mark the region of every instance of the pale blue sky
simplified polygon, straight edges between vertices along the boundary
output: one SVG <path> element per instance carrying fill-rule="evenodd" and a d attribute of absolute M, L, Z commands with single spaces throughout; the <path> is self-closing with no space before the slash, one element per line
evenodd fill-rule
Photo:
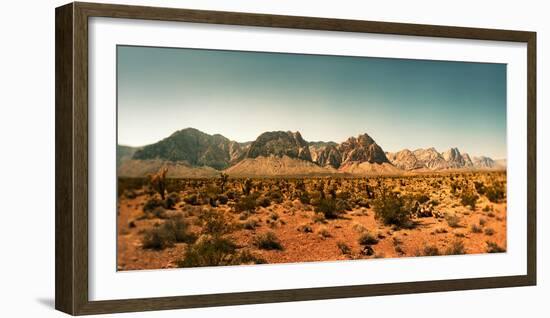
<path fill-rule="evenodd" d="M 123 145 L 140 146 L 153 143 L 180 129 L 192 127 L 210 134 L 219 133 L 230 139 L 241 142 L 254 140 L 261 132 L 277 130 L 300 131 L 307 141 L 343 141 L 350 136 L 367 133 L 386 151 L 434 147 L 440 151 L 455 147 L 472 155 L 486 155 L 496 158 L 506 158 L 506 64 L 499 64 L 393 59 L 230 51 L 118 46 L 118 142 Z"/>

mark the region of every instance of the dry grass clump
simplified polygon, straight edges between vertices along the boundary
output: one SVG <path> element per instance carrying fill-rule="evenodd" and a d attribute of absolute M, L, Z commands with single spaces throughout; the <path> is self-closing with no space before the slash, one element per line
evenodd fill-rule
<path fill-rule="evenodd" d="M 281 244 L 279 240 L 273 232 L 265 232 L 267 233 L 257 235 L 253 240 L 253 244 L 259 248 L 259 249 L 270 250 L 283 250 L 283 246 Z"/>
<path fill-rule="evenodd" d="M 372 234 L 368 232 L 364 232 L 366 233 L 361 234 L 358 240 L 359 244 L 364 245 L 373 245 L 378 243 L 379 241 L 377 237 L 376 237 Z"/>
<path fill-rule="evenodd" d="M 350 255 L 351 253 L 351 249 L 346 243 L 339 241 L 338 243 L 337 241 L 337 246 L 339 250 L 340 250 L 342 254 L 346 255 Z"/>
<path fill-rule="evenodd" d="M 483 231 L 481 227 L 475 224 L 472 224 L 470 228 L 470 231 L 473 233 L 482 233 L 482 231 Z"/>
<path fill-rule="evenodd" d="M 487 228 L 484 230 L 484 234 L 488 236 L 490 236 L 494 235 L 495 231 L 491 228 Z"/>
<path fill-rule="evenodd" d="M 323 226 L 318 229 L 317 232 L 321 238 L 328 238 L 332 236 L 330 232 L 327 228 Z"/>
<path fill-rule="evenodd" d="M 446 220 L 448 225 L 453 228 L 457 228 L 460 227 L 460 221 L 461 221 L 460 217 L 455 214 L 448 214 L 445 216 L 445 220 Z"/>
<path fill-rule="evenodd" d="M 446 253 L 448 255 L 459 255 L 466 254 L 466 250 L 464 244 L 462 240 L 457 240 L 453 242 L 452 242 L 450 246 L 447 248 Z"/>
<path fill-rule="evenodd" d="M 496 243 L 491 241 L 486 241 L 487 247 L 487 252 L 490 253 L 502 253 L 507 251 Z"/>
<path fill-rule="evenodd" d="M 434 245 L 426 245 L 423 250 L 423 255 L 426 256 L 436 256 L 441 255 L 439 249 Z"/>
<path fill-rule="evenodd" d="M 144 231 L 141 242 L 144 249 L 162 250 L 168 247 L 172 247 L 176 243 L 191 243 L 195 241 L 196 237 L 193 233 L 189 231 L 189 224 L 180 218 L 173 218 L 163 223 L 163 224 Z"/>

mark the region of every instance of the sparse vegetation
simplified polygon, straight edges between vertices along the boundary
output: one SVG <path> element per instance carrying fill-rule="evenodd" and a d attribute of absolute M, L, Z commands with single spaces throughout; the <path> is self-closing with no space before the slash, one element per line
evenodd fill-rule
<path fill-rule="evenodd" d="M 423 250 L 423 255 L 426 256 L 436 256 L 440 255 L 440 252 L 437 246 L 431 245 L 426 245 Z"/>
<path fill-rule="evenodd" d="M 321 177 L 289 178 L 243 178 L 221 175 L 208 178 L 182 179 L 164 178 L 164 192 L 145 178 L 118 178 L 118 240 L 126 254 L 119 261 L 121 269 L 210 266 L 265 263 L 304 261 L 315 259 L 321 255 L 329 260 L 424 255 L 451 255 L 505 251 L 506 237 L 502 232 L 506 221 L 506 174 L 499 172 L 469 172 L 460 173 L 402 176 L 371 176 L 367 178 Z M 474 241 L 485 239 L 491 239 L 482 245 Z M 282 245 L 288 241 L 288 248 Z"/>
<path fill-rule="evenodd" d="M 379 242 L 378 238 L 373 235 L 370 233 L 366 232 L 366 233 L 361 234 L 358 240 L 359 244 L 364 245 L 373 245 L 378 243 Z"/>
<path fill-rule="evenodd" d="M 482 233 L 483 231 L 481 227 L 475 224 L 472 224 L 470 228 L 471 232 L 474 233 Z"/>
<path fill-rule="evenodd" d="M 411 227 L 412 225 L 409 203 L 404 197 L 399 195 L 395 192 L 390 191 L 383 186 L 374 200 L 373 205 L 376 218 L 380 220 L 387 225 L 394 225 L 398 227 Z"/>
<path fill-rule="evenodd" d="M 338 243 L 337 241 L 337 246 L 339 250 L 340 250 L 342 254 L 347 255 L 351 254 L 351 249 L 346 243 L 339 241 Z"/>
<path fill-rule="evenodd" d="M 471 210 L 475 210 L 476 206 L 476 202 L 478 201 L 479 197 L 478 195 L 470 191 L 465 191 L 467 192 L 463 192 L 460 197 L 461 203 L 464 206 L 469 206 Z"/>
<path fill-rule="evenodd" d="M 447 248 L 446 253 L 448 255 L 459 255 L 466 254 L 466 252 L 464 244 L 462 240 L 455 240 L 457 241 L 453 241 L 449 247 Z"/>
<path fill-rule="evenodd" d="M 486 242 L 487 246 L 487 253 L 501 253 L 506 251 L 505 249 L 501 247 L 497 244 L 496 243 L 491 241 L 488 241 Z"/>
<path fill-rule="evenodd" d="M 257 235 L 254 239 L 254 245 L 261 249 L 268 250 L 283 250 L 283 246 L 281 244 L 279 240 L 273 232 L 268 232 L 266 233 Z"/>
<path fill-rule="evenodd" d="M 448 214 L 445 216 L 445 220 L 446 220 L 448 225 L 452 228 L 455 228 L 460 227 L 460 221 L 461 221 L 459 216 L 455 214 Z"/>
<path fill-rule="evenodd" d="M 501 202 L 505 197 L 506 192 L 505 188 L 503 184 L 499 182 L 494 182 L 491 186 L 487 187 L 485 194 L 486 196 L 491 202 L 496 203 Z"/>

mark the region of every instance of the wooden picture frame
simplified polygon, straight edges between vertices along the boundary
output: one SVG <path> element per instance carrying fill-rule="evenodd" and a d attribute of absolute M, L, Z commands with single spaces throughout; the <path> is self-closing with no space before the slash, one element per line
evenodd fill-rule
<path fill-rule="evenodd" d="M 56 87 L 56 206 L 55 233 L 56 237 L 55 306 L 57 310 L 76 315 L 233 305 L 386 295 L 536 285 L 536 33 L 532 32 L 379 22 L 306 17 L 178 9 L 74 2 L 56 9 Z M 280 28 L 354 32 L 449 38 L 506 41 L 527 43 L 527 154 L 527 255 L 527 275 L 382 284 L 266 291 L 134 299 L 121 299 L 101 301 L 90 301 L 88 295 L 89 278 L 88 253 L 88 21 L 89 17 L 103 17 L 188 22 Z"/>

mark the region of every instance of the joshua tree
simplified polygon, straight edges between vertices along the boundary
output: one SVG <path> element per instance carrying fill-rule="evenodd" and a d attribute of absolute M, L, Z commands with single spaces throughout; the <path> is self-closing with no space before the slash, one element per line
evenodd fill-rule
<path fill-rule="evenodd" d="M 228 180 L 229 176 L 225 173 L 222 172 L 220 175 L 219 184 L 220 184 L 220 188 L 222 193 L 224 192 L 224 188 Z"/>
<path fill-rule="evenodd" d="M 156 174 L 150 174 L 148 175 L 150 184 L 152 188 L 160 194 L 162 200 L 166 199 L 165 198 L 166 180 L 166 174 L 168 169 L 166 167 L 162 167 Z"/>
<path fill-rule="evenodd" d="M 248 195 L 249 195 L 252 189 L 253 184 L 251 179 L 250 178 L 246 178 L 248 179 L 245 179 L 243 184 L 242 185 L 242 190 L 243 194 Z"/>

